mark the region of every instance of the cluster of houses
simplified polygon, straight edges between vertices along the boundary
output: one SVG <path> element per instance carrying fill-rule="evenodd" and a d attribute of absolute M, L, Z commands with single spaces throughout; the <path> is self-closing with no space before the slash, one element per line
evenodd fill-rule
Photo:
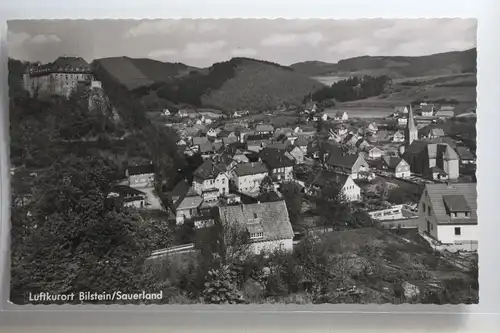
<path fill-rule="evenodd" d="M 455 107 L 452 105 L 442 105 L 438 107 L 431 103 L 421 102 L 415 110 L 415 119 L 418 125 L 423 126 L 430 123 L 435 122 L 439 119 L 445 120 L 451 118 L 455 116 Z M 406 126 L 408 121 L 408 116 L 409 110 L 412 106 L 396 106 L 392 115 L 395 119 L 396 118 L 399 126 Z"/>
<path fill-rule="evenodd" d="M 270 124 L 258 124 L 250 128 L 238 122 L 182 134 L 178 146 L 187 155 L 199 154 L 204 161 L 193 173 L 191 177 L 180 182 L 169 192 L 165 209 L 170 210 L 178 226 L 191 220 L 197 228 L 212 225 L 216 216 L 224 223 L 239 223 L 250 233 L 252 245 L 257 253 L 263 249 L 291 249 L 294 236 L 284 201 L 262 202 L 258 201 L 264 182 L 269 181 L 272 189 L 280 198 L 279 185 L 288 182 L 298 183 L 307 195 L 318 195 L 325 186 L 329 185 L 341 194 L 343 200 L 354 202 L 362 199 L 361 190 L 357 180 L 371 180 L 380 172 L 404 179 L 415 175 L 442 183 L 428 184 L 420 201 L 425 201 L 425 208 L 412 213 L 413 223 L 444 242 L 473 241 L 474 236 L 467 236 L 470 228 L 457 226 L 460 222 L 466 225 L 478 224 L 472 212 L 475 206 L 470 201 L 474 199 L 468 194 L 463 194 L 467 199 L 458 199 L 458 191 L 468 191 L 464 183 L 449 185 L 444 181 L 455 180 L 460 176 L 460 165 L 475 163 L 474 157 L 468 149 L 456 146 L 444 136 L 444 132 L 441 128 L 417 129 L 411 105 L 402 109 L 407 116 L 405 129 L 394 134 L 390 141 L 400 143 L 398 151 L 389 152 L 373 145 L 369 138 L 379 133 L 378 124 L 370 123 L 361 131 L 350 131 L 345 124 L 340 123 L 330 131 L 328 140 L 322 142 L 316 138 L 316 131 L 299 126 L 292 128 L 275 128 Z M 127 192 L 124 187 L 114 189 L 115 195 L 125 197 L 129 204 L 142 208 L 148 205 L 148 198 L 137 186 L 150 186 L 154 181 L 154 174 L 150 166 L 143 169 L 139 167 L 129 168 L 127 175 L 131 190 Z M 296 165 L 312 165 L 319 163 L 324 167 L 316 174 L 295 172 Z M 419 223 L 423 213 L 428 214 L 424 223 Z M 232 116 L 236 119 L 246 114 L 242 112 Z M 435 199 L 436 192 L 442 199 Z M 393 212 L 386 215 L 398 216 Z M 469 209 L 466 216 L 463 211 Z"/>

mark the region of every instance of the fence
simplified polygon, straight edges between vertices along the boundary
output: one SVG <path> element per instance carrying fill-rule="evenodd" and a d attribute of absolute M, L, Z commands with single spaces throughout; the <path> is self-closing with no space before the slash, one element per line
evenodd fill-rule
<path fill-rule="evenodd" d="M 186 244 L 172 247 L 155 251 L 150 255 L 149 259 L 153 259 L 171 254 L 177 254 L 182 253 L 193 252 L 194 250 L 194 243 L 190 243 L 192 244 Z"/>

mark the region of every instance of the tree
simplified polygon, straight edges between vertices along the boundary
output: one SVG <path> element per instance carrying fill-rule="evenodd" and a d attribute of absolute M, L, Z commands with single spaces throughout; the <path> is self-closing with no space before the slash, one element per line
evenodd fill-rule
<path fill-rule="evenodd" d="M 144 262 L 152 250 L 150 238 L 139 216 L 122 207 L 116 206 L 111 210 L 105 203 L 109 183 L 106 176 L 113 170 L 104 160 L 95 157 L 85 158 L 69 156 L 53 165 L 53 169 L 39 176 L 34 186 L 33 198 L 24 211 L 15 210 L 12 219 L 12 233 L 16 237 L 12 245 L 12 299 L 21 303 L 25 302 L 24 293 L 44 291 L 56 294 L 85 291 L 99 292 L 117 290 L 133 292 L 150 288 L 150 278 L 144 270 Z"/>
<path fill-rule="evenodd" d="M 339 184 L 332 180 L 324 185 L 317 200 L 316 205 L 317 212 L 321 219 L 325 227 L 330 226 L 334 227 L 336 229 L 346 227 L 346 220 L 351 212 L 350 206 L 340 189 Z"/>
<path fill-rule="evenodd" d="M 259 190 L 261 194 L 264 194 L 275 191 L 274 190 L 274 185 L 273 181 L 270 176 L 265 176 L 267 177 L 264 177 L 260 185 L 260 186 Z"/>
<path fill-rule="evenodd" d="M 300 219 L 300 215 L 302 207 L 302 198 L 301 187 L 297 184 L 293 182 L 288 182 L 281 185 L 280 191 L 284 196 L 290 220 L 293 226 L 296 226 Z"/>

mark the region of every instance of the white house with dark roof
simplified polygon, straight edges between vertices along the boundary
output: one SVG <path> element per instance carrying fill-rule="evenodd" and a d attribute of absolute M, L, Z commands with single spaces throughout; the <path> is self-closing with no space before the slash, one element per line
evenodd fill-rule
<path fill-rule="evenodd" d="M 264 148 L 259 154 L 259 158 L 268 168 L 270 176 L 276 181 L 289 181 L 293 179 L 293 166 L 297 163 L 293 157 L 287 150 L 281 149 L 268 148 Z"/>
<path fill-rule="evenodd" d="M 350 175 L 354 179 L 358 179 L 361 173 L 369 171 L 369 166 L 365 159 L 359 154 L 347 155 L 340 155 L 337 153 L 330 156 L 327 161 L 327 165 L 334 170 Z"/>
<path fill-rule="evenodd" d="M 193 172 L 193 181 L 192 185 L 195 192 L 202 196 L 204 191 L 210 191 L 214 188 L 218 190 L 218 195 L 221 196 L 225 194 L 229 193 L 229 177 L 227 173 L 226 166 L 222 163 L 215 163 L 210 160 L 206 160 Z"/>
<path fill-rule="evenodd" d="M 254 193 L 259 191 L 263 179 L 268 176 L 269 172 L 266 166 L 261 162 L 250 162 L 248 163 L 243 163 L 239 164 L 232 170 L 232 174 L 231 181 L 237 191 L 243 193 Z"/>
<path fill-rule="evenodd" d="M 262 203 L 219 207 L 219 214 L 220 220 L 223 225 L 234 225 L 240 227 L 243 231 L 248 233 L 250 244 L 250 251 L 255 254 L 266 253 L 270 253 L 276 250 L 293 251 L 293 242 L 294 232 L 289 217 L 285 201 L 277 201 Z"/>
<path fill-rule="evenodd" d="M 153 163 L 150 164 L 133 166 L 129 166 L 126 170 L 126 176 L 128 179 L 130 187 L 137 188 L 153 187 L 155 179 L 155 169 Z"/>
<path fill-rule="evenodd" d="M 398 157 L 383 155 L 381 162 L 381 168 L 390 172 L 393 173 L 395 177 L 400 178 L 407 178 L 411 176 L 410 165 L 403 159 Z"/>
<path fill-rule="evenodd" d="M 149 205 L 148 198 L 147 194 L 135 188 L 130 187 L 125 185 L 115 185 L 108 194 L 108 199 L 112 198 L 117 199 L 122 202 L 124 207 L 133 207 L 142 209 L 147 207 Z"/>
<path fill-rule="evenodd" d="M 274 132 L 274 128 L 272 125 L 268 124 L 260 124 L 255 127 L 255 132 L 258 134 L 273 134 Z"/>
<path fill-rule="evenodd" d="M 477 194 L 476 183 L 455 183 L 453 184 L 426 184 L 425 189 L 421 197 L 419 205 L 419 229 L 427 233 L 434 238 L 444 244 L 451 244 L 474 250 L 477 249 L 477 243 L 479 235 L 477 211 Z"/>
<path fill-rule="evenodd" d="M 361 199 L 361 189 L 354 181 L 351 176 L 346 174 L 329 171 L 323 171 L 316 175 L 310 175 L 306 192 L 311 195 L 315 195 L 319 194 L 322 189 L 328 184 L 333 185 L 337 193 L 342 195 L 343 200 L 350 202 L 357 201 Z"/>

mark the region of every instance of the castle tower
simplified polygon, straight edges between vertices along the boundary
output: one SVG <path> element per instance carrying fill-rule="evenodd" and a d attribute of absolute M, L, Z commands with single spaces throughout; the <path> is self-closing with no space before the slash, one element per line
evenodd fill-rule
<path fill-rule="evenodd" d="M 412 143 L 413 141 L 418 140 L 418 130 L 415 124 L 414 119 L 412 108 L 411 104 L 410 104 L 408 113 L 408 117 L 407 126 L 405 130 L 405 141 L 406 147 L 409 147 Z"/>

